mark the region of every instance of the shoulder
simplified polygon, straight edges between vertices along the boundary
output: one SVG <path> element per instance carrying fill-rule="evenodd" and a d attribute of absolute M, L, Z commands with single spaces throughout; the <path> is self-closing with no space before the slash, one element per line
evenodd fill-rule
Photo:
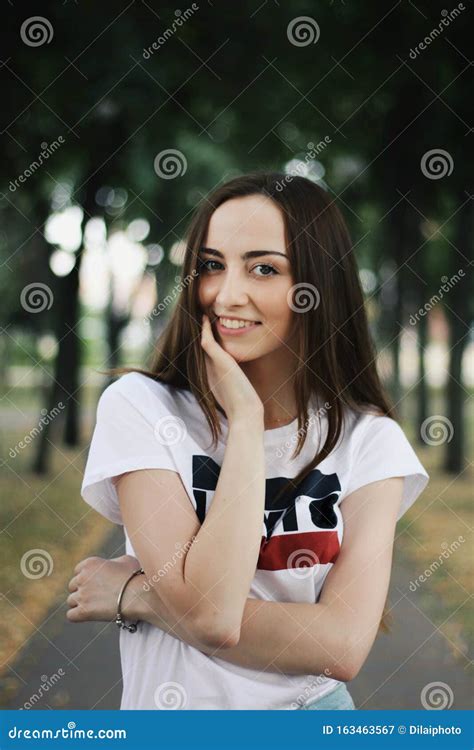
<path fill-rule="evenodd" d="M 351 438 L 357 442 L 368 440 L 389 438 L 404 437 L 404 431 L 398 422 L 393 418 L 384 414 L 377 407 L 367 406 L 361 411 L 347 410 L 346 429 Z"/>
<path fill-rule="evenodd" d="M 402 502 L 398 509 L 397 520 L 404 514 L 426 487 L 429 477 L 400 424 L 393 418 L 383 414 L 367 411 L 354 416 L 353 428 L 350 434 L 350 441 L 348 478 L 344 494 L 348 496 L 360 488 L 378 481 L 400 477 L 404 477 Z M 396 496 L 399 491 L 399 482 L 391 482 L 394 488 L 390 490 L 394 498 L 393 503 L 397 504 Z M 389 485 L 386 485 L 382 495 L 389 490 Z"/>
<path fill-rule="evenodd" d="M 129 409 L 132 407 L 144 416 L 152 417 L 159 413 L 167 413 L 172 411 L 176 396 L 174 387 L 138 372 L 131 372 L 123 375 L 106 387 L 100 397 L 98 405 L 98 414 L 111 414 Z"/>

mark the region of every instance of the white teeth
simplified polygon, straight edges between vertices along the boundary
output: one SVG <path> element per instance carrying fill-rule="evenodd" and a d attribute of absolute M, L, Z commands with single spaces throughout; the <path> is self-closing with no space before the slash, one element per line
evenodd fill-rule
<path fill-rule="evenodd" d="M 223 318 L 219 318 L 219 322 L 225 327 L 235 329 L 254 326 L 257 323 L 246 321 L 242 321 L 230 319 Z"/>

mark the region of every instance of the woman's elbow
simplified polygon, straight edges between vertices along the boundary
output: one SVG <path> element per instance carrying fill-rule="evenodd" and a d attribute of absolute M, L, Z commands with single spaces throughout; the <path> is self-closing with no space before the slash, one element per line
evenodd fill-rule
<path fill-rule="evenodd" d="M 336 680 L 342 682 L 349 682 L 353 680 L 358 674 L 362 665 L 358 666 L 348 662 L 344 662 L 343 664 L 338 664 L 334 666 L 333 671 L 331 677 Z"/>
<path fill-rule="evenodd" d="M 194 619 L 193 625 L 193 629 L 196 639 L 205 646 L 209 648 L 222 649 L 231 648 L 239 644 L 240 636 L 240 627 L 228 623 L 221 618 L 206 615 L 202 615 Z"/>
<path fill-rule="evenodd" d="M 333 672 L 331 676 L 335 679 L 342 682 L 349 682 L 356 678 L 364 665 L 367 655 L 362 654 L 358 648 L 347 648 L 347 644 L 344 649 L 341 649 L 342 654 L 340 658 L 333 667 Z"/>
<path fill-rule="evenodd" d="M 220 631 L 212 633 L 211 638 L 210 647 L 218 649 L 223 649 L 232 648 L 238 645 L 240 638 L 240 632 L 233 630 L 226 631 Z"/>

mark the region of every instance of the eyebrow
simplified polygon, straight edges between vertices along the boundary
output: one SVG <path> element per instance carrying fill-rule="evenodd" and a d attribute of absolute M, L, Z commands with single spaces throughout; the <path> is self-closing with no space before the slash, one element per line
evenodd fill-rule
<path fill-rule="evenodd" d="M 252 250 L 242 254 L 241 257 L 244 260 L 257 257 L 272 255 L 279 255 L 289 261 L 288 255 L 274 251 L 266 250 Z M 224 254 L 215 249 L 206 247 L 200 247 L 199 253 L 207 253 L 213 255 L 217 257 L 224 258 Z"/>

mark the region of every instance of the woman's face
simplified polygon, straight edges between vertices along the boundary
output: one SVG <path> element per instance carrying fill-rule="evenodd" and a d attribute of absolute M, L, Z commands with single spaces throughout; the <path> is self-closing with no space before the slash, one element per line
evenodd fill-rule
<path fill-rule="evenodd" d="M 279 209 L 270 199 L 260 195 L 253 195 L 229 200 L 217 208 L 211 217 L 203 247 L 200 252 L 200 260 L 206 265 L 201 265 L 198 292 L 200 305 L 213 323 L 214 334 L 223 348 L 239 362 L 246 362 L 262 357 L 286 345 L 290 347 L 290 339 L 293 312 L 288 302 L 287 295 L 293 284 L 291 269 L 285 246 L 284 221 Z M 258 322 L 255 326 L 237 330 L 224 328 L 219 318 L 226 317 Z M 247 253 L 252 253 L 251 257 L 245 257 Z"/>

